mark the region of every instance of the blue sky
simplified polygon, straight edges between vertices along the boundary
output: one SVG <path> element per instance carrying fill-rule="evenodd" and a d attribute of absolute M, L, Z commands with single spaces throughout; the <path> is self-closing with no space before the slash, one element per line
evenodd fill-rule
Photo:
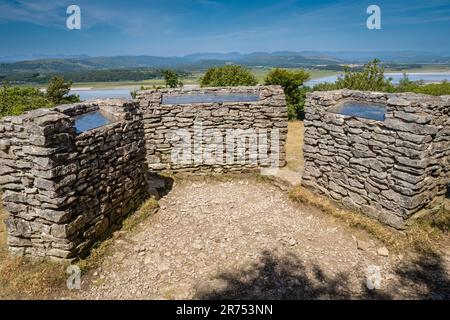
<path fill-rule="evenodd" d="M 104 0 L 0 0 L 0 56 L 40 54 L 86 54 L 94 56 L 129 55 L 152 55 L 175 56 L 200 52 L 215 52 L 294 51 L 310 50 L 331 51 L 376 51 L 387 50 L 450 51 L 450 0 L 420 1 L 377 1 L 279 0 L 150 0 L 146 1 L 130 0 L 126 1 Z M 368 30 L 366 26 L 366 8 L 372 4 L 380 5 L 382 12 L 382 30 Z M 66 9 L 71 3 L 81 7 L 82 30 L 68 30 L 66 26 Z"/>

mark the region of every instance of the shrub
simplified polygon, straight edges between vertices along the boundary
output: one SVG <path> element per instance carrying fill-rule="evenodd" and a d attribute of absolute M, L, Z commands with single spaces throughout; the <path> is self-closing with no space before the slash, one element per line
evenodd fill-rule
<path fill-rule="evenodd" d="M 411 81 L 405 73 L 403 77 L 400 81 L 398 85 L 393 89 L 397 92 L 408 92 L 419 93 L 438 96 L 441 95 L 450 95 L 450 83 L 446 81 L 440 83 L 426 84 L 422 81 Z"/>
<path fill-rule="evenodd" d="M 64 78 L 60 76 L 54 76 L 50 81 L 47 88 L 46 95 L 47 99 L 56 105 L 61 104 L 79 102 L 79 96 L 75 95 L 69 95 L 72 83 L 71 81 L 65 82 Z"/>
<path fill-rule="evenodd" d="M 419 81 L 411 81 L 405 72 L 403 75 L 403 78 L 399 80 L 399 82 L 395 89 L 395 91 L 400 92 L 414 92 L 412 91 L 418 87 L 418 86 L 423 85 L 423 82 Z"/>
<path fill-rule="evenodd" d="M 368 91 L 392 91 L 392 85 L 390 79 L 385 79 L 384 76 L 385 71 L 384 67 L 380 65 L 380 60 L 376 59 L 364 66 L 363 70 L 359 72 L 357 71 L 352 71 L 348 68 L 345 69 L 344 77 L 339 78 L 336 82 L 337 87 L 340 89 L 346 88 L 348 89 Z"/>
<path fill-rule="evenodd" d="M 249 70 L 244 68 L 240 66 L 225 66 L 219 67 L 210 68 L 206 73 L 202 79 L 201 77 L 200 83 L 202 87 L 208 87 L 247 86 L 253 86 L 258 83 L 256 79 Z"/>
<path fill-rule="evenodd" d="M 164 76 L 165 82 L 167 87 L 172 88 L 182 87 L 183 85 L 183 83 L 179 80 L 179 76 L 175 71 L 169 70 L 163 70 L 162 72 L 163 78 Z"/>
<path fill-rule="evenodd" d="M 380 60 L 376 59 L 364 65 L 363 71 L 354 71 L 348 67 L 344 68 L 344 77 L 339 77 L 335 83 L 327 84 L 319 84 L 312 88 L 316 91 L 325 91 L 341 89 L 347 89 L 367 91 L 383 91 L 392 92 L 394 89 L 390 79 L 384 79 L 385 70 L 384 67 L 380 65 Z"/>
<path fill-rule="evenodd" d="M 327 91 L 338 90 L 338 87 L 336 83 L 335 82 L 333 83 L 319 83 L 315 85 L 312 89 L 312 91 Z"/>
<path fill-rule="evenodd" d="M 276 68 L 270 72 L 267 76 L 265 80 L 265 85 L 280 85 L 283 89 L 286 96 L 286 100 L 288 108 L 288 115 L 289 119 L 296 119 L 303 118 L 303 111 L 305 100 L 305 96 L 309 89 L 310 88 L 301 88 L 304 82 L 309 79 L 310 75 L 306 72 L 302 70 L 298 71 L 288 71 L 290 70 Z"/>
<path fill-rule="evenodd" d="M 450 83 L 446 81 L 445 81 L 441 83 L 429 84 L 420 86 L 416 88 L 413 92 L 439 96 L 440 95 L 450 95 Z"/>
<path fill-rule="evenodd" d="M 11 87 L 7 84 L 4 84 L 0 90 L 0 116 L 19 115 L 27 111 L 40 108 L 48 108 L 53 106 L 53 103 L 46 98 L 44 93 L 39 90 L 40 89 L 29 87 Z"/>
<path fill-rule="evenodd" d="M 46 93 L 37 88 L 31 87 L 16 87 L 11 86 L 5 81 L 0 89 L 0 116 L 19 115 L 27 111 L 42 108 L 51 108 L 58 104 L 78 102 L 80 97 L 76 95 L 67 95 L 70 91 L 71 82 L 65 82 L 62 77 L 54 77 L 50 82 Z"/>

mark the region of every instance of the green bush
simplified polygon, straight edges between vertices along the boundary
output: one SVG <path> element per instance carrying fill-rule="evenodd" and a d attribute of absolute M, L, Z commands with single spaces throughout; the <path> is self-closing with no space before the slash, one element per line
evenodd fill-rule
<path fill-rule="evenodd" d="M 257 84 L 257 80 L 249 70 L 244 68 L 240 66 L 225 66 L 219 67 L 210 68 L 206 73 L 202 79 L 201 77 L 200 83 L 202 87 L 222 87 L 245 86 L 253 86 Z"/>
<path fill-rule="evenodd" d="M 348 67 L 344 68 L 344 77 L 339 77 L 335 83 L 327 84 L 319 84 L 313 87 L 313 91 L 325 91 L 341 89 L 347 89 L 367 91 L 385 91 L 390 92 L 394 90 L 391 79 L 384 79 L 385 69 L 380 63 L 380 60 L 376 59 L 364 65 L 363 71 L 354 71 Z"/>
<path fill-rule="evenodd" d="M 345 88 L 349 89 L 367 91 L 392 91 L 392 85 L 390 79 L 385 79 L 384 76 L 385 71 L 384 67 L 380 65 L 380 60 L 376 59 L 364 66 L 363 70 L 359 72 L 357 71 L 352 71 L 348 68 L 345 69 L 344 77 L 339 78 L 336 82 L 337 87 L 341 89 Z"/>
<path fill-rule="evenodd" d="M 446 81 L 440 83 L 426 84 L 422 81 L 411 81 L 405 73 L 403 77 L 400 81 L 398 85 L 394 89 L 395 92 L 408 92 L 419 93 L 438 96 L 441 95 L 450 95 L 450 83 Z"/>
<path fill-rule="evenodd" d="M 42 108 L 51 108 L 58 104 L 78 102 L 80 98 L 76 95 L 68 95 L 70 89 L 71 83 L 66 83 L 63 78 L 55 77 L 49 84 L 48 88 L 46 93 L 37 88 L 31 87 L 22 87 L 10 86 L 6 81 L 0 89 L 0 117 L 11 115 L 19 115 L 27 111 Z"/>
<path fill-rule="evenodd" d="M 405 73 L 397 85 L 393 85 L 390 79 L 384 79 L 384 68 L 380 67 L 378 60 L 375 60 L 364 67 L 363 71 L 357 72 L 353 72 L 346 69 L 344 76 L 339 78 L 335 83 L 323 83 L 315 85 L 312 90 L 315 91 L 328 91 L 342 89 L 364 90 L 371 91 L 394 92 L 409 92 L 425 94 L 438 96 L 441 95 L 450 95 L 450 83 L 446 81 L 440 83 L 426 84 L 422 81 L 411 81 Z"/>
<path fill-rule="evenodd" d="M 402 79 L 400 79 L 399 84 L 396 86 L 395 91 L 400 92 L 412 92 L 420 86 L 423 85 L 423 82 L 419 81 L 412 81 L 408 78 L 407 74 L 404 73 Z"/>
<path fill-rule="evenodd" d="M 3 86 L 0 90 L 0 117 L 11 115 L 19 115 L 27 111 L 40 108 L 49 108 L 53 106 L 53 103 L 46 98 L 44 93 L 39 90 L 40 89 L 29 87 L 11 87 L 7 85 L 3 85 Z"/>
<path fill-rule="evenodd" d="M 289 119 L 299 119 L 303 117 L 303 111 L 305 100 L 305 96 L 308 91 L 310 91 L 309 88 L 302 87 L 303 83 L 309 79 L 310 74 L 302 70 L 298 71 L 289 71 L 289 70 L 277 68 L 269 72 L 264 82 L 267 85 L 280 85 L 283 89 L 286 96 L 286 100 L 288 108 L 288 115 Z"/>
<path fill-rule="evenodd" d="M 450 83 L 446 81 L 445 81 L 441 83 L 430 84 L 419 86 L 412 91 L 412 92 L 438 96 L 441 95 L 450 95 Z"/>
<path fill-rule="evenodd" d="M 183 85 L 183 83 L 179 80 L 179 76 L 175 71 L 169 70 L 164 70 L 163 69 L 162 74 L 165 80 L 166 86 L 170 88 L 175 88 L 182 87 Z"/>
<path fill-rule="evenodd" d="M 332 83 L 319 83 L 313 86 L 312 91 L 328 91 L 337 90 L 339 89 L 336 83 L 337 82 Z"/>

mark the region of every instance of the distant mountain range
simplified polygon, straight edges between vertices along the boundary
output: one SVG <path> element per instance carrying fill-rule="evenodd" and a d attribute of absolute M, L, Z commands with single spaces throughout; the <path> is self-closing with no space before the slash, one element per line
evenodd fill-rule
<path fill-rule="evenodd" d="M 53 58 L 27 60 L 10 63 L 0 63 L 0 74 L 5 74 L 25 72 L 40 73 L 53 73 L 76 72 L 88 70 L 125 69 L 136 68 L 172 68 L 190 70 L 202 70 L 217 65 L 233 64 L 238 63 L 250 67 L 264 66 L 271 67 L 300 67 L 316 65 L 337 65 L 345 62 L 338 59 L 327 57 L 304 56 L 298 53 L 266 53 L 238 54 L 206 54 L 198 54 L 181 57 L 134 56 L 98 57 L 87 57 Z"/>
<path fill-rule="evenodd" d="M 250 67 L 320 68 L 332 70 L 337 70 L 346 64 L 362 64 L 375 58 L 389 64 L 403 64 L 407 65 L 420 64 L 450 64 L 450 52 L 437 53 L 406 51 L 391 51 L 367 52 L 357 51 L 337 52 L 305 51 L 299 52 L 282 51 L 273 53 L 259 52 L 243 54 L 237 52 L 225 53 L 200 53 L 192 54 L 181 57 L 163 57 L 143 55 L 135 56 L 92 57 L 84 55 L 35 55 L 6 57 L 0 58 L 0 79 L 36 79 L 44 75 L 89 72 L 97 70 L 161 69 L 170 68 L 186 71 L 204 70 L 212 66 L 217 66 L 229 64 L 238 64 Z"/>
<path fill-rule="evenodd" d="M 303 51 L 302 54 L 306 56 L 316 56 L 321 55 L 334 58 L 348 62 L 356 62 L 363 63 L 377 58 L 386 63 L 421 63 L 425 64 L 430 63 L 450 63 L 450 52 L 441 52 L 437 53 L 429 52 L 407 51 L 375 51 L 371 52 L 357 51 L 330 52 L 308 51 Z"/>
<path fill-rule="evenodd" d="M 238 52 L 222 53 L 199 53 L 191 54 L 180 57 L 162 57 L 146 55 L 130 56 L 96 57 L 91 57 L 87 55 L 52 55 L 38 54 L 26 55 L 0 56 L 0 63 L 11 63 L 28 61 L 61 59 L 90 60 L 102 60 L 109 59 L 115 62 L 125 60 L 132 61 L 137 64 L 145 64 L 146 66 L 150 63 L 154 66 L 158 64 L 164 64 L 173 62 L 174 60 L 181 63 L 210 60 L 227 61 L 261 60 L 261 58 L 288 57 L 302 57 L 308 60 L 336 60 L 342 62 L 365 62 L 377 58 L 387 62 L 407 63 L 411 62 L 420 63 L 432 62 L 439 63 L 443 61 L 445 64 L 450 58 L 450 52 L 388 51 L 302 51 L 298 52 L 290 51 L 279 51 L 270 53 L 266 52 L 257 52 L 246 54 L 242 54 Z"/>
<path fill-rule="evenodd" d="M 87 55 L 49 55 L 37 54 L 33 54 L 31 55 L 24 55 L 4 56 L 0 56 L 0 63 L 11 63 L 25 61 L 41 60 L 46 59 L 80 59 L 89 58 L 89 56 Z"/>

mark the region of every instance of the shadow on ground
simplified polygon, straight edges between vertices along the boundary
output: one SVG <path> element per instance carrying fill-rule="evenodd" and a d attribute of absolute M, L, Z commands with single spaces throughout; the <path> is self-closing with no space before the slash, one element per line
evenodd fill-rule
<path fill-rule="evenodd" d="M 216 299 L 221 300 L 228 299 L 233 300 L 250 299 L 263 300 L 270 299 L 279 300 L 286 299 L 290 300 L 301 299 L 307 300 L 314 299 L 391 299 L 404 297 L 414 299 L 450 299 L 450 282 L 443 266 L 443 261 L 438 257 L 422 257 L 395 270 L 396 280 L 395 284 L 388 285 L 385 291 L 377 290 L 373 291 L 367 290 L 365 278 L 356 286 L 349 282 L 349 275 L 341 273 L 333 277 L 326 276 L 323 270 L 316 266 L 305 267 L 305 265 L 293 256 L 285 256 L 281 258 L 276 258 L 269 252 L 264 252 L 261 259 L 248 269 L 232 273 L 225 273 L 218 275 L 213 284 L 197 290 L 196 299 Z M 402 286 L 411 292 L 398 291 L 398 285 Z"/>
<path fill-rule="evenodd" d="M 172 190 L 174 183 L 174 179 L 170 177 L 151 172 L 147 172 L 146 175 L 146 180 L 148 187 L 149 195 L 154 198 L 158 200 L 165 196 Z"/>
<path fill-rule="evenodd" d="M 325 276 L 321 269 L 314 267 L 313 269 L 314 276 L 307 275 L 305 266 L 293 256 L 286 256 L 282 258 L 275 258 L 270 252 L 264 252 L 260 261 L 254 264 L 250 269 L 241 272 L 220 274 L 217 279 L 222 283 L 222 288 L 211 292 L 198 292 L 197 298 L 202 299 L 301 299 L 335 298 L 337 297 L 344 298 L 350 298 L 349 291 L 345 284 L 347 283 L 347 277 L 341 274 L 332 279 Z"/>
<path fill-rule="evenodd" d="M 399 283 L 401 287 L 417 288 L 416 292 L 417 298 L 422 299 L 446 300 L 450 299 L 450 277 L 445 268 L 445 263 L 442 256 L 435 254 L 432 255 L 422 256 L 396 270 L 396 273 L 400 280 Z M 422 291 L 418 289 L 422 287 Z"/>

